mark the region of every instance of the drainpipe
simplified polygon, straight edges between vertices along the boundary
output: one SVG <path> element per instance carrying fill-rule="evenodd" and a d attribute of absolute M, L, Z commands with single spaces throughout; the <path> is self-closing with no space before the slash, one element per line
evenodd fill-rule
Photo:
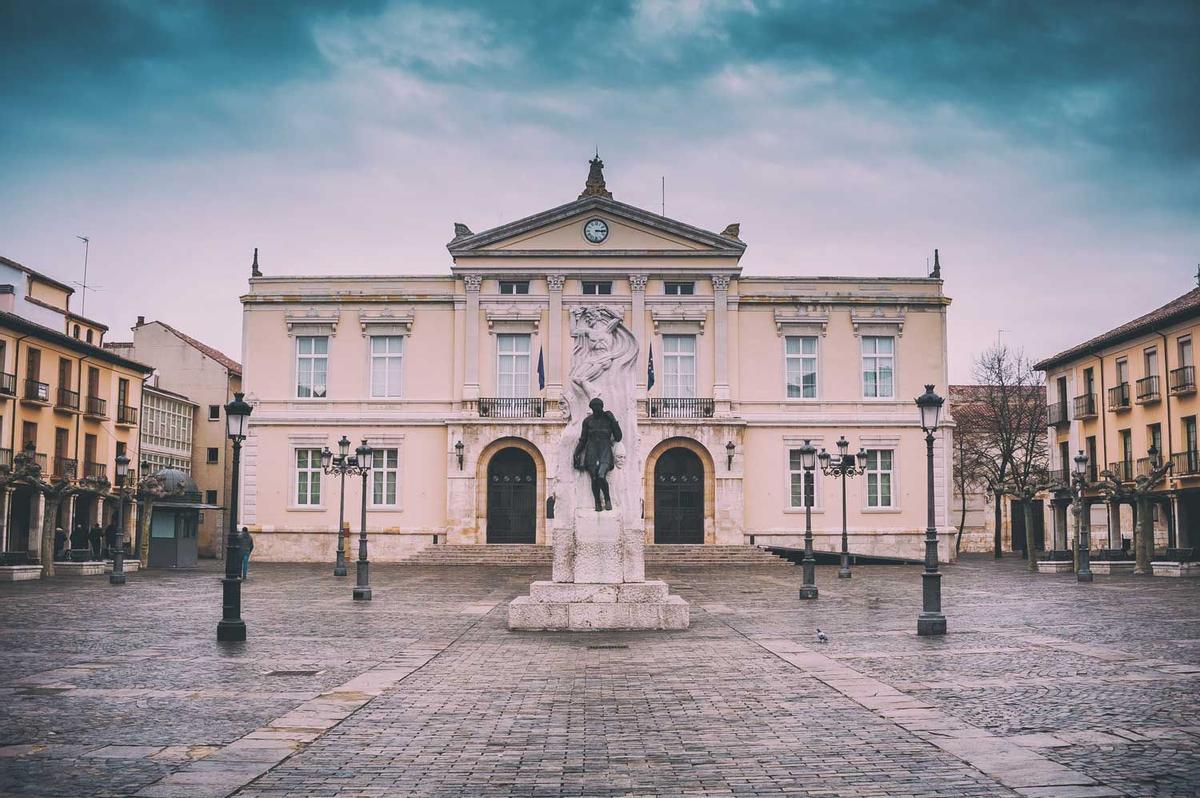
<path fill-rule="evenodd" d="M 1170 368 L 1169 362 L 1168 340 L 1165 333 L 1160 332 L 1159 334 L 1163 341 L 1163 358 L 1162 375 L 1160 379 L 1160 389 L 1167 388 L 1161 392 L 1164 398 L 1166 413 L 1166 432 L 1165 445 L 1167 462 L 1173 454 L 1173 441 L 1171 417 L 1171 403 L 1169 385 Z"/>
<path fill-rule="evenodd" d="M 1106 468 L 1108 463 L 1107 446 L 1107 412 L 1104 406 L 1106 397 L 1105 375 L 1103 361 L 1103 355 L 1096 355 L 1099 364 L 1100 388 L 1097 398 L 1097 404 L 1100 416 L 1101 424 L 1101 441 L 1104 464 Z M 1102 468 L 1098 468 L 1097 473 L 1103 470 Z"/>
<path fill-rule="evenodd" d="M 82 475 L 83 469 L 79 460 L 79 448 L 80 440 L 81 418 L 84 410 L 86 410 L 86 405 L 80 408 L 80 413 L 76 415 L 74 457 L 76 462 L 77 478 Z M 83 385 L 84 362 L 90 357 L 84 354 L 80 359 L 78 364 L 79 374 L 78 372 L 77 382 L 79 386 L 80 402 L 84 402 L 82 389 Z"/>
<path fill-rule="evenodd" d="M 17 408 L 20 400 L 19 397 L 20 392 L 19 379 L 19 364 L 20 342 L 26 339 L 29 335 L 22 335 L 15 340 L 14 347 L 14 388 L 12 420 L 12 429 L 10 437 L 10 449 L 14 458 L 18 450 L 15 445 L 15 441 L 17 418 Z"/>

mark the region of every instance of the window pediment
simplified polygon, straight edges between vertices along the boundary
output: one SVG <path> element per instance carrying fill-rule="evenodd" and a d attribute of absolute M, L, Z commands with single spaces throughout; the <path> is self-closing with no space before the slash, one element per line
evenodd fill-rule
<path fill-rule="evenodd" d="M 707 309 L 691 305 L 679 304 L 658 306 L 651 309 L 651 315 L 655 334 L 670 333 L 682 333 L 703 334 L 705 323 L 707 319 Z"/>
<path fill-rule="evenodd" d="M 285 322 L 289 336 L 302 335 L 335 335 L 340 318 L 340 311 L 322 311 L 312 310 L 307 312 L 285 315 Z"/>
<path fill-rule="evenodd" d="M 541 308 L 515 304 L 508 306 L 496 306 L 485 310 L 489 333 L 536 333 L 539 327 L 541 318 Z"/>
<path fill-rule="evenodd" d="M 807 307 L 798 306 L 790 308 L 776 308 L 775 313 L 775 322 L 779 336 L 792 335 L 806 335 L 820 334 L 823 338 L 827 333 L 829 317 L 828 312 L 819 312 L 815 306 Z"/>
<path fill-rule="evenodd" d="M 374 312 L 366 311 L 359 311 L 359 321 L 363 337 L 370 335 L 379 336 L 398 336 L 411 334 L 414 321 L 414 314 L 410 309 Z"/>
<path fill-rule="evenodd" d="M 905 308 L 899 307 L 893 315 L 886 315 L 882 308 L 877 308 L 871 313 L 851 311 L 851 321 L 853 329 L 853 334 L 857 337 L 864 333 L 885 335 L 893 333 L 898 337 L 902 337 L 905 320 Z"/>

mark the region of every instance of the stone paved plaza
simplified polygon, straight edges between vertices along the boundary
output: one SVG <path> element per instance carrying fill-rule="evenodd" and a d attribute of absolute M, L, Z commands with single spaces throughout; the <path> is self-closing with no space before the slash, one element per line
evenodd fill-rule
<path fill-rule="evenodd" d="M 537 568 L 374 566 L 375 601 L 351 602 L 352 578 L 336 580 L 325 566 L 255 565 L 243 592 L 249 642 L 223 646 L 214 642 L 220 587 L 213 565 L 189 573 L 134 573 L 124 589 L 97 578 L 0 585 L 0 691 L 0 794 L 60 796 L 430 796 L 1194 796 L 1200 794 L 1200 587 L 1192 580 L 1098 577 L 1095 585 L 1076 585 L 1073 576 L 1028 575 L 1017 560 L 966 559 L 948 569 L 943 586 L 951 634 L 936 640 L 914 635 L 921 581 L 916 567 L 858 567 L 852 580 L 836 580 L 834 567 L 818 568 L 819 601 L 797 601 L 798 567 L 651 569 L 692 604 L 692 627 L 683 633 L 517 634 L 505 629 L 505 604 L 546 572 Z M 818 625 L 832 637 L 827 645 L 814 641 Z"/>

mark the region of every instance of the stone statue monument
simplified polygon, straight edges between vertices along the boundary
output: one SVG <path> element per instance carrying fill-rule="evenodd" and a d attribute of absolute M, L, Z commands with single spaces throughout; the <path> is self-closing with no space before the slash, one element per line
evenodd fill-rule
<path fill-rule="evenodd" d="M 639 344 L 623 322 L 621 310 L 597 304 L 571 308 L 569 331 L 575 342 L 563 400 L 566 422 L 557 451 L 557 478 L 553 496 L 555 515 L 552 532 L 553 562 L 552 581 L 533 582 L 529 596 L 518 597 L 509 605 L 509 628 L 516 630 L 559 630 L 682 629 L 689 625 L 689 605 L 679 597 L 669 594 L 665 582 L 644 580 L 644 525 L 641 517 L 642 473 L 644 468 L 638 457 L 635 380 Z"/>

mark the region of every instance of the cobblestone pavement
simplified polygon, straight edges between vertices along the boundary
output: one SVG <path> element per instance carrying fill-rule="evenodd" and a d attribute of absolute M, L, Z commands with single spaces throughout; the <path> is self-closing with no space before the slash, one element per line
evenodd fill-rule
<path fill-rule="evenodd" d="M 916 567 L 858 567 L 852 580 L 837 580 L 833 566 L 818 569 L 819 601 L 799 602 L 799 568 L 665 569 L 658 574 L 693 605 L 693 628 L 681 633 L 514 634 L 506 631 L 504 605 L 544 573 L 535 568 L 373 566 L 374 602 L 352 602 L 353 577 L 336 580 L 325 566 L 256 565 L 243 589 L 247 644 L 215 643 L 221 588 L 212 564 L 190 573 L 133 573 L 123 589 L 95 577 L 0 585 L 0 795 L 282 798 L 372 796 L 1051 796 L 1200 796 L 1200 585 L 1197 581 L 1110 576 L 1079 586 L 1071 575 L 1028 575 L 1019 561 L 966 558 L 946 570 L 943 598 L 951 634 L 933 639 L 915 636 L 921 581 Z M 827 645 L 814 641 L 816 625 L 831 635 Z"/>

